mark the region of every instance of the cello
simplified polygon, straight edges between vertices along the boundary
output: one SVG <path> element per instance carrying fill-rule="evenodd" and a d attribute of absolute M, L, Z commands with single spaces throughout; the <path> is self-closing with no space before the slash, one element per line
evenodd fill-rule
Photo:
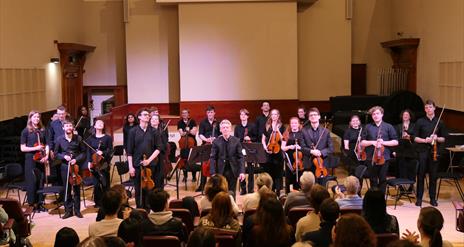
<path fill-rule="evenodd" d="M 177 165 L 179 169 L 185 169 L 187 164 L 188 152 L 189 150 L 195 146 L 195 141 L 194 137 L 190 136 L 190 129 L 189 125 L 191 121 L 191 119 L 189 119 L 186 125 L 186 129 L 185 130 L 186 134 L 180 138 L 179 142 L 178 142 L 180 150 L 180 159 Z"/>
<path fill-rule="evenodd" d="M 166 140 L 166 148 L 164 157 L 162 161 L 163 163 L 164 176 L 167 178 L 173 169 L 169 156 L 171 151 L 171 147 L 168 140 Z M 161 135 L 163 135 L 165 132 L 169 136 L 167 129 L 171 120 L 167 120 L 169 121 L 165 124 L 164 124 Z"/>
<path fill-rule="evenodd" d="M 315 156 L 312 160 L 312 161 L 316 168 L 315 172 L 315 176 L 318 178 L 321 177 L 325 177 L 328 175 L 328 171 L 326 167 L 324 165 L 324 161 L 321 156 L 317 157 Z M 326 130 L 326 126 L 324 126 L 324 128 L 318 139 L 317 143 L 312 147 L 314 151 L 316 149 L 320 142 L 323 135 Z"/>

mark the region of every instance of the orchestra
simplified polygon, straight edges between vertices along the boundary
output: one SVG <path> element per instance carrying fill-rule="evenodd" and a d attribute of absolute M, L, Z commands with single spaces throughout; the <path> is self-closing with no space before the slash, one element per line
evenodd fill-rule
<path fill-rule="evenodd" d="M 322 124 L 319 109 L 299 106 L 295 116 L 291 117 L 287 125 L 283 123 L 278 109 L 271 109 L 269 102 L 261 102 L 261 113 L 254 122 L 249 121 L 250 113 L 245 107 L 239 111 L 239 121 L 235 125 L 228 120 L 217 121 L 215 107 L 207 106 L 206 117 L 198 124 L 190 115 L 189 109 L 182 109 L 176 125 L 179 138 L 177 144 L 178 166 L 183 172 L 183 181 L 187 182 L 188 170 L 192 173 L 192 182 L 196 182 L 196 171 L 201 169 L 201 178 L 197 191 L 203 191 L 207 176 L 218 173 L 224 175 L 235 194 L 237 179 L 240 183 L 240 196 L 254 192 L 254 166 L 259 166 L 273 178 L 273 189 L 278 196 L 283 191 L 287 194 L 294 190 L 300 190 L 299 177 L 306 171 L 314 172 L 317 183 L 324 185 L 329 174 L 327 158 L 335 153 L 330 128 Z M 113 138 L 105 132 L 104 120 L 94 119 L 93 127 L 88 127 L 90 118 L 85 107 L 81 107 L 81 120 L 75 123 L 69 120 L 64 106 L 59 106 L 55 118 L 46 130 L 42 124 L 40 112 L 34 111 L 29 112 L 27 125 L 21 133 L 21 151 L 25 153 L 25 170 L 27 185 L 27 202 L 38 212 L 43 211 L 43 196 L 37 194 L 37 190 L 48 184 L 52 164 L 59 164 L 59 181 L 54 182 L 67 187 L 60 199 L 66 205 L 63 219 L 73 216 L 82 217 L 80 210 L 80 185 L 86 169 L 93 178 L 95 207 L 100 207 L 102 195 L 111 186 L 109 177 L 113 154 Z M 359 115 L 353 114 L 341 139 L 341 155 L 345 156 L 347 173 L 353 175 L 356 167 L 362 165 L 367 166 L 371 187 L 377 187 L 385 193 L 387 172 L 394 159 L 397 163 L 398 177 L 416 181 L 417 174 L 416 206 L 422 206 L 425 175 L 429 174 L 430 205 L 437 206 L 436 190 L 438 146 L 443 144 L 448 133 L 440 115 L 435 116 L 435 103 L 429 99 L 424 105 L 425 115 L 415 123 L 412 110 L 404 109 L 400 115 L 401 123 L 394 126 L 383 121 L 384 109 L 378 105 L 368 110 L 373 122 L 362 126 Z M 157 108 L 149 109 L 143 108 L 135 115 L 130 113 L 126 116 L 123 131 L 123 142 L 129 173 L 134 182 L 136 204 L 138 208 L 147 208 L 145 196 L 152 189 L 164 189 L 165 177 L 172 169 L 169 159 L 170 147 L 168 129 L 171 120 L 164 123 Z M 241 143 L 259 143 L 265 154 L 266 162 L 261 164 L 248 163 L 243 160 L 246 155 Z M 187 161 L 192 148 L 198 145 L 197 138 L 205 145 L 212 145 L 210 160 L 201 163 L 188 165 Z M 413 186 L 400 189 L 412 192 Z"/>

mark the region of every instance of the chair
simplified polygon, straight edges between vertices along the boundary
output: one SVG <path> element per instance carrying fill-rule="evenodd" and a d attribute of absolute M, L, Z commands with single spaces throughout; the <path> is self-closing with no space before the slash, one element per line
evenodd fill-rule
<path fill-rule="evenodd" d="M 0 198 L 0 203 L 10 219 L 14 219 L 15 225 L 14 227 L 15 233 L 19 239 L 25 238 L 31 235 L 31 218 L 33 207 L 26 207 L 25 211 L 22 209 L 20 204 L 17 200 L 9 198 Z"/>
<path fill-rule="evenodd" d="M 9 181 L 6 185 L 7 190 L 6 197 L 7 198 L 8 198 L 10 190 L 17 190 L 18 199 L 21 203 L 20 191 L 27 191 L 27 185 L 25 180 L 21 180 L 23 173 L 23 168 L 21 164 L 17 163 L 10 163 L 5 166 L 5 170 L 6 176 L 7 177 Z M 23 199 L 23 204 L 24 204 L 27 198 L 27 193 L 26 195 Z"/>
<path fill-rule="evenodd" d="M 310 212 L 314 210 L 313 208 L 307 208 L 295 207 L 290 209 L 287 216 L 289 221 L 290 225 L 292 225 L 293 229 L 296 229 L 296 225 L 299 220 L 300 219 L 305 216 Z"/>
<path fill-rule="evenodd" d="M 324 160 L 324 164 L 325 168 L 330 169 L 331 169 L 331 175 L 327 175 L 326 177 L 320 178 L 316 178 L 316 181 L 320 184 L 329 188 L 328 186 L 328 182 L 331 181 L 335 182 L 338 185 L 337 177 L 334 175 L 335 169 L 336 168 L 337 168 L 340 161 L 340 157 L 332 155 L 330 155 Z"/>
<path fill-rule="evenodd" d="M 220 247 L 237 247 L 241 246 L 242 239 L 241 238 L 241 231 L 237 231 L 221 229 L 217 228 L 211 228 L 211 229 L 215 236 L 217 246 Z"/>
<path fill-rule="evenodd" d="M 170 201 L 169 204 L 169 208 L 172 209 L 179 209 L 183 208 L 183 203 L 181 199 L 174 199 Z"/>
<path fill-rule="evenodd" d="M 171 210 L 173 214 L 173 217 L 179 218 L 185 224 L 187 232 L 187 235 L 194 230 L 194 218 L 191 214 L 189 210 L 184 208 L 170 208 L 170 212 Z"/>
<path fill-rule="evenodd" d="M 54 195 L 57 203 L 56 207 L 51 210 L 58 210 L 58 214 L 61 219 L 61 213 L 59 209 L 63 203 L 64 202 L 58 202 L 58 195 L 63 194 L 64 194 L 65 188 L 64 186 L 47 186 L 49 187 L 44 187 L 37 190 L 37 194 L 40 194 L 44 196 L 45 199 L 47 195 Z M 32 217 L 36 214 L 34 213 Z"/>
<path fill-rule="evenodd" d="M 87 208 L 86 203 L 85 191 L 89 189 L 94 188 L 94 184 L 93 175 L 89 176 L 87 176 L 82 178 L 81 188 L 84 205 L 85 208 Z M 93 193 L 92 195 L 92 199 L 94 200 Z"/>
<path fill-rule="evenodd" d="M 173 247 L 181 247 L 181 241 L 175 236 L 144 236 L 142 242 L 144 247 L 145 246 L 154 246 Z"/>
<path fill-rule="evenodd" d="M 463 202 L 454 201 L 452 202 L 455 209 L 456 225 L 456 230 L 460 232 L 464 232 L 464 206 Z"/>
<path fill-rule="evenodd" d="M 340 214 L 343 215 L 351 213 L 361 215 L 362 213 L 362 208 L 352 207 L 346 207 L 348 208 L 344 208 L 340 209 Z"/>
<path fill-rule="evenodd" d="M 115 145 L 113 149 L 113 156 L 118 156 L 119 160 L 119 162 L 122 162 L 122 158 L 124 154 L 124 146 L 122 145 Z M 115 164 L 112 169 L 112 170 L 110 178 L 110 183 L 111 185 L 114 175 L 115 169 L 117 169 Z"/>
<path fill-rule="evenodd" d="M 437 174 L 438 183 L 438 187 L 436 199 L 438 200 L 439 195 L 441 187 L 442 180 L 451 180 L 451 182 L 454 182 L 456 188 L 462 200 L 464 201 L 464 193 L 463 189 L 460 184 L 459 181 L 463 179 L 464 178 L 464 174 L 463 174 L 456 172 L 441 172 Z"/>
<path fill-rule="evenodd" d="M 399 239 L 399 236 L 395 233 L 385 233 L 381 234 L 376 234 L 377 240 L 377 247 L 384 247 L 388 246 L 388 244 Z"/>
<path fill-rule="evenodd" d="M 415 195 L 415 192 L 414 187 L 415 181 L 404 178 L 393 178 L 387 180 L 386 195 L 387 198 L 390 194 L 389 191 L 389 187 L 395 187 L 396 190 L 395 205 L 394 209 L 396 209 L 397 203 L 401 198 L 403 196 L 407 196 L 411 204 L 412 202 L 410 195 Z M 418 161 L 416 161 L 415 168 L 415 173 L 413 174 L 417 174 L 418 165 Z M 405 186 L 410 186 L 411 190 L 410 191 L 406 189 L 405 190 Z"/>
<path fill-rule="evenodd" d="M 129 187 L 131 192 L 133 191 L 134 187 L 134 182 L 131 180 L 123 181 L 123 180 L 122 176 L 128 173 L 129 173 L 129 166 L 127 161 L 122 161 L 124 162 L 115 162 L 115 165 L 117 169 L 118 174 L 120 177 L 120 181 L 123 186 L 124 184 L 124 187 Z"/>

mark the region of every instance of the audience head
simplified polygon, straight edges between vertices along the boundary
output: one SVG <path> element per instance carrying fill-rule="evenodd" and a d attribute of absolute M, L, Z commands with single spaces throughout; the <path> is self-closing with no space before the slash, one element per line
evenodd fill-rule
<path fill-rule="evenodd" d="M 300 184 L 301 188 L 304 193 L 310 193 L 310 192 L 312 188 L 315 183 L 315 177 L 313 173 L 309 171 L 304 171 L 300 178 Z"/>
<path fill-rule="evenodd" d="M 101 201 L 102 205 L 102 207 L 106 215 L 116 215 L 118 212 L 121 205 L 122 199 L 122 198 L 121 194 L 114 190 L 109 190 L 104 193 L 104 194 Z"/>
<path fill-rule="evenodd" d="M 89 237 L 85 239 L 80 243 L 79 243 L 78 247 L 105 247 L 107 246 L 103 237 Z"/>
<path fill-rule="evenodd" d="M 166 191 L 158 189 L 151 191 L 148 196 L 148 200 L 150 207 L 150 209 L 154 212 L 161 212 L 168 208 L 168 203 L 169 195 Z"/>
<path fill-rule="evenodd" d="M 213 231 L 205 227 L 197 227 L 190 235 L 189 239 L 188 240 L 187 247 L 215 247 L 216 245 L 215 235 L 214 235 Z"/>
<path fill-rule="evenodd" d="M 126 247 L 126 245 L 125 241 L 118 237 L 110 236 L 106 236 L 108 237 L 104 237 L 104 240 L 107 246 L 114 247 Z"/>
<path fill-rule="evenodd" d="M 270 189 L 271 187 L 272 189 L 273 182 L 272 178 L 268 173 L 264 172 L 263 173 L 259 173 L 257 177 L 256 182 L 258 189 L 258 190 L 262 188 L 261 187 L 265 186 Z"/>
<path fill-rule="evenodd" d="M 78 245 L 80 241 L 79 237 L 74 229 L 67 227 L 62 227 L 56 234 L 55 240 L 54 247 L 74 247 Z"/>
<path fill-rule="evenodd" d="M 387 245 L 387 247 L 421 247 L 417 244 L 416 244 L 409 240 L 404 239 L 402 240 L 397 240 L 392 242 Z"/>
<path fill-rule="evenodd" d="M 137 247 L 141 246 L 142 234 L 141 224 L 141 220 L 131 217 L 130 217 L 121 222 L 119 226 L 117 236 L 121 238 L 128 246 Z M 138 210 L 134 210 L 132 211 L 136 211 Z"/>
<path fill-rule="evenodd" d="M 116 184 L 111 187 L 110 190 L 114 190 L 115 191 L 121 195 L 121 199 L 122 203 L 127 203 L 128 197 L 127 192 L 124 186 L 125 185 L 120 184 Z"/>
<path fill-rule="evenodd" d="M 228 186 L 227 181 L 224 176 L 218 174 L 214 174 L 216 175 L 211 176 L 209 180 L 207 182 L 205 186 L 205 194 L 210 202 L 211 201 L 212 201 L 217 193 L 221 192 L 228 192 Z"/>
<path fill-rule="evenodd" d="M 288 244 L 290 237 L 291 232 L 291 228 L 286 222 L 286 220 L 282 205 L 278 199 L 275 196 L 273 197 L 260 198 L 260 203 L 256 213 L 255 221 L 255 225 L 252 231 L 253 237 L 257 243 L 262 244 L 265 246 L 269 245 Z"/>
<path fill-rule="evenodd" d="M 340 208 L 338 204 L 335 200 L 331 198 L 327 198 L 321 203 L 320 208 L 320 214 L 323 221 L 335 223 L 338 218 L 339 218 L 340 212 Z"/>
<path fill-rule="evenodd" d="M 291 247 L 312 247 L 312 245 L 308 242 L 298 242 L 294 243 Z"/>
<path fill-rule="evenodd" d="M 333 247 L 349 247 L 353 246 L 362 247 L 375 247 L 377 243 L 376 235 L 375 234 L 363 217 L 356 214 L 347 214 L 340 217 L 332 231 Z"/>
<path fill-rule="evenodd" d="M 371 188 L 365 193 L 363 200 L 363 215 L 374 231 L 378 233 L 383 232 L 385 227 L 385 222 L 387 218 L 386 204 L 385 200 L 384 193 L 377 188 Z"/>
<path fill-rule="evenodd" d="M 231 202 L 230 195 L 226 192 L 219 192 L 214 198 L 212 202 L 212 206 L 209 218 L 214 224 L 215 226 L 220 228 L 228 224 L 233 217 L 234 213 Z"/>
<path fill-rule="evenodd" d="M 417 226 L 421 234 L 422 239 L 424 235 L 430 239 L 429 246 L 434 247 L 441 247 L 443 242 L 442 237 L 440 232 L 443 227 L 444 221 L 443 216 L 439 210 L 433 207 L 425 207 L 421 209 L 417 223 Z"/>
<path fill-rule="evenodd" d="M 354 176 L 349 176 L 345 179 L 344 184 L 344 185 L 346 189 L 346 193 L 349 195 L 353 195 L 357 194 L 359 190 L 360 184 L 359 179 Z"/>
<path fill-rule="evenodd" d="M 314 209 L 315 214 L 319 213 L 321 203 L 326 199 L 331 197 L 329 193 L 324 186 L 318 185 L 320 184 L 315 184 L 312 188 L 310 192 L 309 201 L 311 205 Z"/>

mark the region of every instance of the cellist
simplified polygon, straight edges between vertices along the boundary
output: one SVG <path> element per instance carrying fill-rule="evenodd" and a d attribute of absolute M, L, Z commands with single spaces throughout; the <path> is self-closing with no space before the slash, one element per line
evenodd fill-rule
<path fill-rule="evenodd" d="M 304 170 L 304 166 L 302 160 L 298 160 L 296 153 L 300 153 L 302 155 L 301 147 L 306 145 L 301 143 L 304 142 L 301 130 L 302 126 L 300 123 L 300 119 L 296 117 L 291 117 L 288 129 L 284 132 L 283 137 L 281 148 L 287 154 L 290 161 L 289 165 L 293 168 L 286 167 L 285 172 L 286 180 L 286 184 L 285 188 L 286 194 L 290 193 L 290 184 L 293 184 L 293 190 L 300 190 L 299 180 Z M 296 177 L 298 173 L 298 178 Z"/>
<path fill-rule="evenodd" d="M 415 135 L 414 141 L 418 144 L 419 163 L 417 183 L 417 193 L 416 206 L 421 206 L 424 188 L 424 182 L 427 171 L 429 174 L 429 188 L 430 204 L 433 206 L 437 206 L 436 195 L 436 190 L 437 170 L 439 163 L 437 157 L 440 149 L 437 145 L 443 145 L 445 141 L 445 138 L 448 134 L 446 127 L 442 121 L 435 114 L 436 105 L 431 99 L 425 101 L 424 108 L 426 114 L 427 115 L 417 120 L 414 131 Z"/>
<path fill-rule="evenodd" d="M 394 127 L 390 124 L 383 121 L 383 117 L 384 111 L 382 107 L 378 106 L 374 106 L 368 111 L 374 122 L 366 125 L 361 135 L 361 146 L 365 147 L 366 151 L 366 163 L 368 167 L 368 173 L 370 176 L 370 183 L 371 187 L 376 187 L 385 193 L 386 187 L 386 181 L 389 163 L 391 156 L 391 150 L 387 147 L 393 147 L 398 145 L 398 138 Z"/>
<path fill-rule="evenodd" d="M 304 143 L 305 144 L 302 148 L 304 154 L 305 164 L 305 168 L 311 170 L 315 174 L 316 167 L 313 163 L 312 160 L 320 158 L 323 162 L 334 150 L 332 141 L 330 135 L 330 131 L 326 128 L 320 125 L 320 119 L 321 117 L 318 108 L 313 107 L 308 110 L 308 118 L 310 123 L 308 127 L 303 128 L 302 132 Z M 325 180 L 322 180 L 316 177 L 318 183 L 325 183 Z"/>
<path fill-rule="evenodd" d="M 189 138 L 191 143 L 192 141 L 194 146 L 198 145 L 197 144 L 195 136 L 196 136 L 198 128 L 196 123 L 194 119 L 190 118 L 190 111 L 187 109 L 183 109 L 181 112 L 181 118 L 177 124 L 177 128 L 181 138 L 186 137 L 183 139 L 185 143 L 181 144 L 179 141 L 179 146 L 186 146 L 188 148 Z M 184 174 L 184 181 L 186 181 L 188 174 L 188 170 L 191 170 L 192 176 L 192 182 L 196 182 L 196 169 L 187 169 L 190 167 L 187 167 L 183 170 Z M 188 150 L 182 150 L 181 148 L 181 157 L 185 163 L 188 156 Z"/>

